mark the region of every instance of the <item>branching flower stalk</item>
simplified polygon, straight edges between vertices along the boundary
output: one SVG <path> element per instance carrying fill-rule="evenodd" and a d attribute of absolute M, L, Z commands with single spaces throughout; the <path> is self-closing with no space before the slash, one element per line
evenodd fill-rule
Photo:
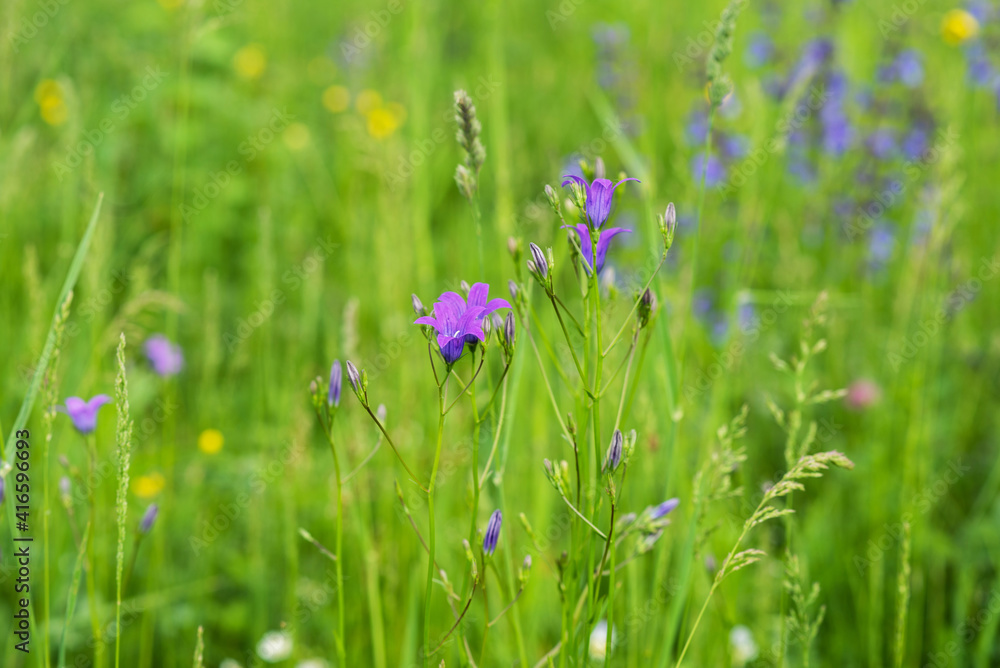
<path fill-rule="evenodd" d="M 330 446 L 333 460 L 336 487 L 337 507 L 335 533 L 335 561 L 338 614 L 337 629 L 333 635 L 340 665 L 346 665 L 345 628 L 345 605 L 343 581 L 343 481 L 334 433 L 334 425 L 341 397 L 343 375 L 339 360 L 335 360 L 332 366 L 329 383 L 325 386 L 319 377 L 310 384 L 312 403 L 318 419 Z M 348 370 L 353 387 L 356 382 L 352 364 L 348 362 Z"/>
<path fill-rule="evenodd" d="M 560 666 L 585 661 L 589 636 L 604 609 L 612 623 L 621 537 L 618 532 L 619 498 L 636 437 L 632 431 L 626 440 L 621 431 L 625 402 L 635 378 L 631 372 L 642 329 L 648 326 L 656 309 L 656 300 L 649 288 L 671 245 L 676 219 L 671 205 L 658 221 L 664 249 L 650 277 L 635 293 L 624 321 L 612 329 L 613 337 L 606 341 L 606 311 L 600 278 L 613 238 L 630 230 L 603 226 L 610 216 L 613 193 L 623 182 L 636 180 L 623 177 L 615 183 L 605 178 L 602 161 L 593 167 L 581 162 L 584 177 L 568 176 L 562 186 L 572 188 L 566 210 L 579 213 L 579 224 L 567 224 L 562 205 L 549 185 L 545 189 L 546 197 L 563 228 L 569 228 L 570 263 L 579 284 L 583 315 L 579 318 L 558 291 L 556 256 L 551 249 L 544 250 L 532 242 L 526 269 L 545 293 L 577 372 L 574 383 L 566 376 L 553 352 L 543 325 L 526 299 L 515 299 L 521 317 L 532 315 L 529 335 L 546 389 L 565 439 L 573 451 L 573 475 L 568 461 L 544 462 L 546 476 L 573 515 L 570 534 L 570 548 L 557 563 L 563 609 L 561 638 L 558 652 Z M 565 421 L 534 337 L 536 331 L 573 398 L 577 415 L 586 416 L 579 434 L 572 412 Z M 601 449 L 608 441 L 601 413 L 601 401 L 624 371 L 608 452 L 602 459 Z M 615 363 L 608 379 L 604 365 L 621 341 L 630 341 L 623 357 Z M 663 532 L 649 527 L 650 517 L 636 540 L 651 547 Z M 603 487 L 608 494 L 608 518 L 604 520 L 604 496 L 594 492 Z M 510 243 L 515 263 L 519 260 L 520 241 Z M 606 600 L 601 600 L 605 574 L 610 578 Z M 608 633 L 605 660 L 610 660 L 610 637 Z M 565 595 L 580 590 L 580 599 Z M 526 290 L 519 286 L 513 292 L 524 294 Z"/>
<path fill-rule="evenodd" d="M 754 548 L 741 549 L 744 540 L 753 528 L 770 520 L 786 516 L 794 512 L 792 508 L 779 508 L 771 504 L 776 500 L 787 496 L 795 490 L 804 490 L 803 480 L 820 477 L 832 465 L 853 470 L 854 464 L 844 455 L 836 450 L 803 456 L 777 483 L 767 490 L 757 508 L 744 523 L 741 533 L 716 573 L 707 596 L 695 620 L 675 666 L 680 668 L 706 609 L 714 593 L 728 576 L 758 561 L 767 554 L 763 550 Z"/>

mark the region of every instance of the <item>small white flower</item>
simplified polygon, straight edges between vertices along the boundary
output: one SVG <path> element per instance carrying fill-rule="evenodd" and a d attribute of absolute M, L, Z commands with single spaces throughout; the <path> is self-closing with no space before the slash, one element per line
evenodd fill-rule
<path fill-rule="evenodd" d="M 606 651 L 608 628 L 607 620 L 600 620 L 596 625 L 590 636 L 589 643 L 589 652 L 592 659 L 600 661 L 605 659 L 606 655 Z M 612 651 L 617 639 L 617 634 L 612 626 L 610 643 Z"/>
<path fill-rule="evenodd" d="M 730 634 L 730 642 L 734 666 L 742 666 L 756 658 L 758 655 L 758 647 L 749 628 L 741 625 L 737 625 L 732 628 Z"/>
<path fill-rule="evenodd" d="M 296 666 L 296 668 L 329 668 L 329 664 L 324 660 L 320 658 L 311 658 L 300 662 Z"/>
<path fill-rule="evenodd" d="M 292 654 L 293 644 L 290 634 L 284 631 L 271 631 L 264 634 L 257 646 L 257 653 L 263 661 L 270 663 L 276 663 L 285 660 Z"/>

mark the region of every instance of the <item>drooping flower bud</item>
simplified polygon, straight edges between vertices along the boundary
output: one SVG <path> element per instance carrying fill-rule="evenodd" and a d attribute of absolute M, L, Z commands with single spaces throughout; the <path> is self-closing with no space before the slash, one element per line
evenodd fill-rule
<path fill-rule="evenodd" d="M 532 242 L 529 246 L 535 270 L 541 278 L 545 278 L 548 274 L 548 264 L 545 255 L 539 246 Z"/>
<path fill-rule="evenodd" d="M 654 295 L 648 287 L 641 295 L 638 308 L 638 318 L 640 327 L 646 327 L 652 315 L 656 309 L 657 301 Z"/>
<path fill-rule="evenodd" d="M 426 310 L 422 302 L 416 294 L 412 294 L 411 297 L 412 308 L 418 317 L 426 315 Z"/>
<path fill-rule="evenodd" d="M 346 364 L 348 378 L 356 395 L 362 389 L 360 383 L 361 379 L 359 371 L 351 361 L 347 359 Z"/>

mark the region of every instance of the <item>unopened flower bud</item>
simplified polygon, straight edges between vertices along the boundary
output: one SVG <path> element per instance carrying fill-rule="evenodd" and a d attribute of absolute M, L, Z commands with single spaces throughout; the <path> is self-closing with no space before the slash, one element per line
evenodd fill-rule
<path fill-rule="evenodd" d="M 513 313 L 509 312 L 505 319 L 503 329 L 505 342 L 508 348 L 512 348 L 515 341 L 515 323 Z"/>
<path fill-rule="evenodd" d="M 426 311 L 424 306 L 419 298 L 416 294 L 412 294 L 411 299 L 412 307 L 414 311 L 418 316 L 422 316 L 426 315 Z"/>
<path fill-rule="evenodd" d="M 140 522 L 139 529 L 140 533 L 145 534 L 150 531 L 158 515 L 158 505 L 154 503 L 149 506 L 145 512 Z"/>
<path fill-rule="evenodd" d="M 541 278 L 545 278 L 548 274 L 548 264 L 541 248 L 532 242 L 529 246 L 535 268 L 535 270 Z"/>
<path fill-rule="evenodd" d="M 621 431 L 617 429 L 613 432 L 613 436 L 607 452 L 604 469 L 609 472 L 613 472 L 618 466 L 622 458 L 623 444 L 624 439 Z"/>
<path fill-rule="evenodd" d="M 347 359 L 346 363 L 348 378 L 355 393 L 359 393 L 361 388 L 360 383 L 361 380 L 359 371 L 351 361 Z"/>

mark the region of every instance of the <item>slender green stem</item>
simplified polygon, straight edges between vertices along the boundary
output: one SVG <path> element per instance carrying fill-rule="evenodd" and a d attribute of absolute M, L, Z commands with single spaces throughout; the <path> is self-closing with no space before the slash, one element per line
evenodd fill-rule
<path fill-rule="evenodd" d="M 602 539 L 607 540 L 608 537 L 579 511 L 566 497 L 561 495 L 561 497 L 570 509 L 579 517 L 583 520 L 586 525 L 599 535 Z"/>
<path fill-rule="evenodd" d="M 412 481 L 420 487 L 422 491 L 427 491 L 418 481 L 417 477 L 412 471 L 403 459 L 397 447 L 380 421 L 370 407 L 367 401 L 361 402 L 370 417 L 376 424 L 395 454 L 400 463 L 410 476 Z"/>
<path fill-rule="evenodd" d="M 554 298 L 550 296 L 550 301 L 556 314 L 558 320 L 574 362 L 581 379 L 581 382 L 586 383 L 586 377 L 578 357 L 576 351 L 558 307 Z"/>
<path fill-rule="evenodd" d="M 94 647 L 94 662 L 95 668 L 102 668 L 104 664 L 104 644 L 101 639 L 99 615 L 97 601 L 97 589 L 95 569 L 96 565 L 94 550 L 94 534 L 96 523 L 96 505 L 94 497 L 97 478 L 96 471 L 97 455 L 95 437 L 91 435 L 86 437 L 86 443 L 88 451 L 88 477 L 87 481 L 89 522 L 91 535 L 87 543 L 87 562 L 86 566 L 88 595 L 88 603 Z"/>
<path fill-rule="evenodd" d="M 652 283 L 666 259 L 666 253 L 663 254 L 659 263 L 634 301 L 633 307 L 625 318 L 621 327 L 617 333 L 602 352 L 601 356 L 606 357 L 614 347 L 630 323 L 632 318 L 642 301 L 642 296 Z"/>
<path fill-rule="evenodd" d="M 425 668 L 431 668 L 431 653 L 427 650 L 431 647 L 430 634 L 431 608 L 433 585 L 433 579 L 435 567 L 436 539 L 434 504 L 434 494 L 442 447 L 445 416 L 445 398 L 444 383 L 439 388 L 439 419 L 436 446 L 431 475 L 427 489 L 429 525 L 428 534 L 428 548 L 429 558 L 426 585 L 424 613 L 424 662 Z M 446 373 L 445 382 L 450 374 L 450 368 Z"/>
<path fill-rule="evenodd" d="M 333 420 L 332 417 L 327 434 L 333 458 L 336 480 L 337 506 L 336 531 L 336 562 L 338 613 L 338 632 L 335 638 L 340 665 L 346 666 L 345 631 L 345 605 L 343 579 L 343 503 L 341 470 L 333 433 Z"/>

